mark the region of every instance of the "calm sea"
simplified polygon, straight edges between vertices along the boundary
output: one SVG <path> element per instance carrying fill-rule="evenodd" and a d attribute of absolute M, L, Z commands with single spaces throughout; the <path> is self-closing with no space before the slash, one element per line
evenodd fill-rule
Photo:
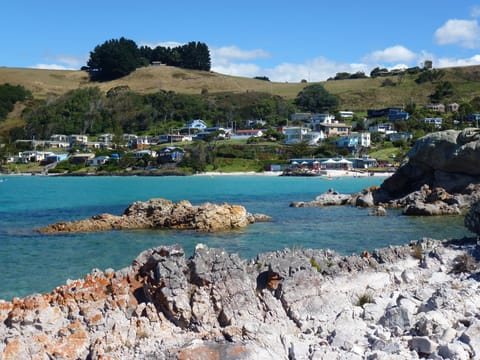
<path fill-rule="evenodd" d="M 329 248 L 344 254 L 349 254 L 391 245 L 401 244 L 424 237 L 440 238 L 461 237 L 471 234 L 463 227 L 463 217 L 426 218 L 402 216 L 399 211 L 390 211 L 387 217 L 368 216 L 369 210 L 350 207 L 306 208 L 289 208 L 291 201 L 309 201 L 329 188 L 345 193 L 356 192 L 371 185 L 379 184 L 384 180 L 378 177 L 360 178 L 339 178 L 331 181 L 319 178 L 247 176 L 139 177 L 58 177 L 12 176 L 0 178 L 0 298 L 9 300 L 16 296 L 21 297 L 34 292 L 49 292 L 69 279 L 82 278 L 94 268 L 115 270 L 128 266 L 138 253 L 152 246 L 180 244 L 190 256 L 197 243 L 205 243 L 211 247 L 221 247 L 247 258 L 253 258 L 257 253 L 282 249 L 286 247 Z M 164 198 L 176 201 L 187 199 L 195 205 L 208 201 L 218 203 L 226 202 L 245 206 L 252 213 L 263 213 L 274 217 L 272 222 L 255 224 L 245 229 L 217 234 L 204 234 L 187 231 L 114 231 L 84 234 L 58 235 L 40 235 L 34 229 L 59 221 L 80 219 L 104 212 L 119 214 L 133 201 Z"/>

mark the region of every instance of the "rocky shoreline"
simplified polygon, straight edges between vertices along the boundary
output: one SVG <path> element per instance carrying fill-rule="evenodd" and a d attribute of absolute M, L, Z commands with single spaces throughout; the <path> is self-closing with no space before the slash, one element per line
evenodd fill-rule
<path fill-rule="evenodd" d="M 212 249 L 200 244 L 192 257 L 187 259 L 179 246 L 162 246 L 144 251 L 133 262 L 131 266 L 120 270 L 95 270 L 84 279 L 69 281 L 49 294 L 35 294 L 9 302 L 0 302 L 0 359 L 191 359 L 206 358 L 237 359 L 356 359 L 471 359 L 480 357 L 480 284 L 476 260 L 480 255 L 480 249 L 475 237 L 456 240 L 423 239 L 404 246 L 391 247 L 360 255 L 342 256 L 327 250 L 289 249 L 258 255 L 254 260 L 248 261 L 219 249 Z"/>

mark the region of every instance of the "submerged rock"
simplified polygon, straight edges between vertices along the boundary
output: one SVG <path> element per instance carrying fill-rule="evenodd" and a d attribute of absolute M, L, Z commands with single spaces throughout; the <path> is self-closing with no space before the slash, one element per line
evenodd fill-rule
<path fill-rule="evenodd" d="M 218 204 L 206 203 L 196 206 L 185 200 L 177 203 L 164 199 L 152 199 L 145 202 L 136 202 L 130 205 L 121 216 L 106 214 L 95 215 L 88 219 L 70 222 L 59 222 L 37 230 L 41 233 L 91 232 L 97 231 L 137 229 L 187 229 L 205 232 L 210 232 L 241 228 L 256 222 L 272 220 L 269 216 L 261 214 L 251 214 L 241 205 Z"/>

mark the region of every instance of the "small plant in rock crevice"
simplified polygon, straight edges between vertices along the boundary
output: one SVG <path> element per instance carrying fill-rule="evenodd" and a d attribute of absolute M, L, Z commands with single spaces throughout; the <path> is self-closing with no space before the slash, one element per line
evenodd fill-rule
<path fill-rule="evenodd" d="M 312 257 L 310 260 L 310 265 L 318 271 L 316 272 L 321 272 L 322 270 L 320 264 L 315 260 L 316 259 Z"/>
<path fill-rule="evenodd" d="M 363 294 L 359 295 L 358 296 L 355 305 L 358 306 L 362 307 L 366 304 L 370 303 L 374 303 L 373 295 L 372 294 L 368 292 L 364 292 Z"/>
<path fill-rule="evenodd" d="M 456 274 L 463 273 L 467 273 L 471 274 L 477 270 L 478 266 L 475 259 L 472 255 L 465 253 L 466 254 L 458 255 L 453 261 L 453 263 L 452 272 Z"/>
<path fill-rule="evenodd" d="M 412 246 L 411 253 L 412 257 L 418 260 L 422 260 L 424 252 L 422 247 L 419 245 L 417 244 Z"/>

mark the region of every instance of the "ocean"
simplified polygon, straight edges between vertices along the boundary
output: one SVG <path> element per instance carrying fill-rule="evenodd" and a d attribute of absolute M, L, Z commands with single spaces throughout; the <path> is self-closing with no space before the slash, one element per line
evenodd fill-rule
<path fill-rule="evenodd" d="M 140 252 L 153 246 L 180 244 L 190 257 L 196 244 L 203 243 L 211 247 L 220 247 L 248 259 L 254 258 L 257 253 L 278 250 L 291 247 L 331 249 L 345 255 L 408 242 L 425 237 L 440 239 L 447 238 L 459 238 L 472 235 L 463 225 L 463 217 L 407 217 L 391 209 L 386 217 L 369 216 L 369 209 L 359 209 L 348 206 L 317 208 L 289 208 L 291 201 L 309 201 L 331 188 L 343 193 L 353 193 L 372 185 L 379 185 L 384 179 L 379 177 L 367 177 L 361 178 L 345 177 L 328 180 L 317 177 L 228 176 L 147 177 L 74 177 L 6 176 L 0 182 L 0 299 L 10 300 L 14 297 L 22 297 L 32 293 L 46 293 L 70 279 L 82 278 L 94 268 L 103 270 L 110 268 L 117 270 L 129 265 Z M 38 234 L 35 230 L 51 223 L 83 219 L 99 213 L 121 214 L 130 203 L 151 198 L 163 198 L 175 201 L 188 200 L 195 205 L 205 202 L 224 203 L 243 205 L 250 213 L 263 213 L 274 217 L 272 222 L 254 224 L 244 229 L 212 234 L 189 231 L 159 230 L 115 231 L 81 234 L 53 235 Z"/>

